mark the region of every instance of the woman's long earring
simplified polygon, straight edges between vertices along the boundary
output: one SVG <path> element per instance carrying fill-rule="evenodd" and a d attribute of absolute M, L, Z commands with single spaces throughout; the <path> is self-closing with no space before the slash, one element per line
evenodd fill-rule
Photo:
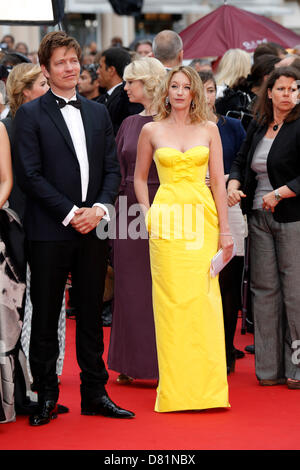
<path fill-rule="evenodd" d="M 193 109 L 194 111 L 195 107 L 195 103 L 193 99 L 191 102 L 191 109 Z"/>
<path fill-rule="evenodd" d="M 165 100 L 165 106 L 166 108 L 170 107 L 170 103 L 168 95 Z"/>

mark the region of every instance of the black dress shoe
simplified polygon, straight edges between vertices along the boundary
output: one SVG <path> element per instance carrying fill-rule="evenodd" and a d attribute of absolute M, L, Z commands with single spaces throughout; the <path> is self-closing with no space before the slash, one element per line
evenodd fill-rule
<path fill-rule="evenodd" d="M 69 412 L 69 408 L 63 405 L 59 404 L 57 404 L 57 414 L 65 414 Z"/>
<path fill-rule="evenodd" d="M 114 403 L 112 401 L 107 395 L 103 395 L 99 397 L 92 401 L 85 401 L 83 397 L 81 407 L 81 414 L 84 415 L 92 415 L 90 416 L 99 415 L 115 418 L 132 418 L 136 415 L 132 412 L 121 408 Z"/>
<path fill-rule="evenodd" d="M 245 353 L 242 351 L 235 348 L 234 347 L 234 351 L 236 358 L 236 359 L 240 359 L 245 357 Z"/>
<path fill-rule="evenodd" d="M 237 357 L 233 356 L 228 359 L 227 360 L 227 375 L 229 375 L 235 371 L 236 358 Z"/>
<path fill-rule="evenodd" d="M 27 400 L 25 399 L 23 403 L 16 403 L 15 408 L 17 416 L 18 415 L 35 415 L 39 414 L 40 407 L 39 406 L 37 402 L 34 402 L 29 399 Z M 57 414 L 64 414 L 69 412 L 69 408 L 63 405 L 57 404 Z"/>
<path fill-rule="evenodd" d="M 109 326 L 111 326 L 112 322 L 112 308 L 111 301 L 109 301 L 103 303 L 102 318 L 102 325 L 106 327 Z"/>
<path fill-rule="evenodd" d="M 30 425 L 35 426 L 40 426 L 49 423 L 51 419 L 55 419 L 57 416 L 57 406 L 55 401 L 51 400 L 46 400 L 40 405 L 38 413 L 34 414 L 29 417 L 29 421 Z"/>
<path fill-rule="evenodd" d="M 250 353 L 251 354 L 255 354 L 255 347 L 254 345 L 250 345 L 248 346 L 247 346 L 244 348 L 246 352 Z"/>

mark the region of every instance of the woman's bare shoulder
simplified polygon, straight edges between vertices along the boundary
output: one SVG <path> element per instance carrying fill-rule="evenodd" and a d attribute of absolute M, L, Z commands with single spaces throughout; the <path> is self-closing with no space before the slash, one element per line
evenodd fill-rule
<path fill-rule="evenodd" d="M 141 133 L 142 137 L 147 138 L 152 140 L 152 137 L 156 134 L 158 127 L 160 123 L 152 121 L 145 124 L 144 125 L 142 128 Z"/>
<path fill-rule="evenodd" d="M 205 126 L 207 130 L 214 132 L 216 131 L 218 127 L 217 128 L 217 124 L 212 121 L 209 121 L 209 120 L 205 122 L 204 125 Z"/>
<path fill-rule="evenodd" d="M 150 121 L 152 122 L 149 122 L 145 124 L 144 123 L 143 130 L 145 129 L 147 133 L 148 132 L 154 132 L 154 128 L 155 130 L 160 124 L 161 123 L 154 121 Z"/>
<path fill-rule="evenodd" d="M 1 121 L 0 124 L 0 137 L 4 137 L 2 136 L 6 137 L 4 138 L 8 137 L 7 131 L 5 126 Z"/>
<path fill-rule="evenodd" d="M 209 135 L 210 139 L 213 139 L 219 136 L 219 130 L 217 124 L 212 121 L 206 121 L 204 125 L 204 128 L 208 135 Z"/>

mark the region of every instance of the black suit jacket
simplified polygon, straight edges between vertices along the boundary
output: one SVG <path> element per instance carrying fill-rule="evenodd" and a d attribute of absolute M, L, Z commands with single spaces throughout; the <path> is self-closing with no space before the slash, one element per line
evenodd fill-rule
<path fill-rule="evenodd" d="M 89 181 L 86 201 L 82 203 L 80 168 L 70 134 L 62 114 L 50 90 L 45 95 L 21 106 L 17 112 L 14 121 L 14 148 L 18 181 L 27 197 L 24 224 L 25 231 L 29 240 L 69 240 L 81 236 L 69 224 L 66 228 L 62 222 L 74 205 L 91 207 L 94 203 L 99 202 L 103 204 L 114 204 L 120 181 L 120 172 L 111 122 L 106 107 L 77 95 L 82 104 L 81 111 L 85 132 L 89 165 Z"/>
<path fill-rule="evenodd" d="M 124 81 L 121 85 L 116 87 L 110 96 L 106 99 L 106 95 L 100 96 L 98 102 L 106 105 L 107 108 L 110 115 L 114 130 L 114 134 L 117 135 L 118 130 L 124 119 L 130 115 L 137 114 L 143 111 L 143 105 L 136 103 L 132 103 L 129 101 L 127 93 L 124 89 L 125 84 Z"/>
<path fill-rule="evenodd" d="M 275 138 L 270 150 L 267 161 L 267 169 L 270 182 L 274 189 L 287 185 L 296 195 L 296 197 L 283 199 L 279 203 L 275 208 L 273 215 L 275 220 L 279 222 L 291 222 L 300 220 L 300 118 L 288 123 L 284 123 Z M 265 135 L 267 131 L 267 126 L 259 126 L 254 119 L 248 129 L 246 137 L 236 158 L 232 165 L 230 173 L 229 180 L 236 179 L 241 182 L 241 188 L 247 197 L 242 199 L 241 205 L 244 213 L 250 213 L 253 204 L 253 200 L 257 183 L 256 178 L 256 173 L 251 169 L 251 165 L 255 150 L 258 144 Z"/>

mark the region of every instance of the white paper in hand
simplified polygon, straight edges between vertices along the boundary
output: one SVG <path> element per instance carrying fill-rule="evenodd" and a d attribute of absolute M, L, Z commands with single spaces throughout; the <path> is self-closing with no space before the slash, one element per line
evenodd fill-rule
<path fill-rule="evenodd" d="M 236 245 L 234 242 L 233 248 L 232 255 L 229 260 L 225 263 L 224 264 L 223 257 L 223 249 L 221 248 L 212 259 L 211 263 L 210 270 L 211 277 L 216 277 L 219 273 L 231 260 L 236 254 Z"/>

